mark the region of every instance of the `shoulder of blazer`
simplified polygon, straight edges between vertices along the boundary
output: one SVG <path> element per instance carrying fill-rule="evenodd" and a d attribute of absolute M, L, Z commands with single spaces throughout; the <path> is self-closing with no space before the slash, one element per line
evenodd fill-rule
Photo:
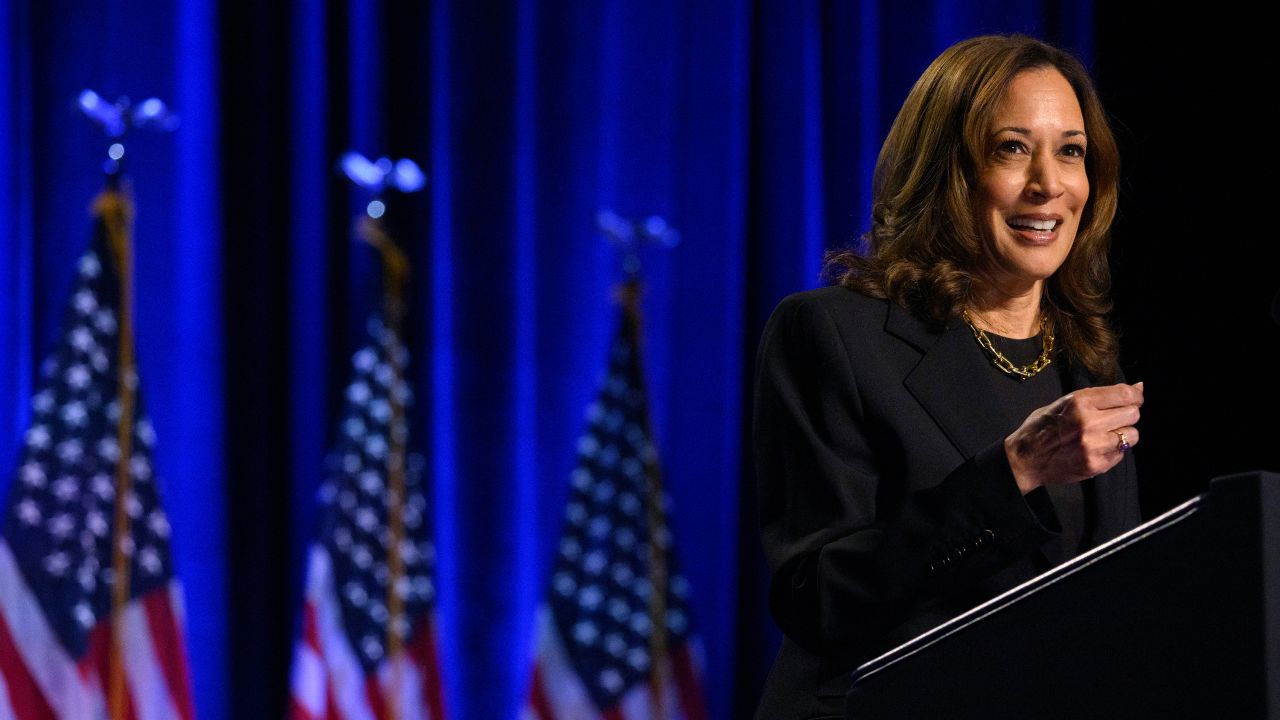
<path fill-rule="evenodd" d="M 841 286 L 826 286 L 817 288 L 796 292 L 785 297 L 779 304 L 779 308 L 798 306 L 813 306 L 821 308 L 836 317 L 865 316 L 870 313 L 878 313 L 883 317 L 883 308 L 889 301 L 871 297 Z"/>
<path fill-rule="evenodd" d="M 841 332 L 865 339 L 884 333 L 903 341 L 926 354 L 942 335 L 937 328 L 920 319 L 898 303 L 884 298 L 875 298 L 841 286 L 832 286 L 796 293 L 783 300 L 783 304 L 814 305 L 821 308 Z"/>
<path fill-rule="evenodd" d="M 924 351 L 935 342 L 939 335 L 907 310 L 891 300 L 871 297 L 842 286 L 827 286 L 790 294 L 779 303 L 776 313 L 796 312 L 805 307 L 822 312 L 841 332 L 864 336 L 885 332 L 905 341 Z"/>

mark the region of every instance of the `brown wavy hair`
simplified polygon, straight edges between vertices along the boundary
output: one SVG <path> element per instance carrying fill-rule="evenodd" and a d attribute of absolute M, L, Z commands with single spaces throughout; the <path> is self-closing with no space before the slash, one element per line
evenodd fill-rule
<path fill-rule="evenodd" d="M 1085 164 L 1091 190 L 1075 240 L 1062 266 L 1047 280 L 1043 306 L 1060 347 L 1095 378 L 1106 381 L 1114 380 L 1119 343 L 1106 317 L 1110 311 L 1109 230 L 1117 208 L 1119 165 L 1118 148 L 1096 91 L 1083 65 L 1070 54 L 1032 37 L 991 35 L 968 39 L 950 47 L 934 60 L 913 86 L 880 151 L 873 178 L 872 228 L 862 237 L 866 255 L 853 248 L 833 251 L 825 258 L 825 273 L 843 285 L 873 297 L 889 298 L 940 327 L 959 315 L 961 309 L 971 302 L 976 278 L 988 256 L 988 246 L 974 209 L 973 190 L 986 155 L 992 117 L 1007 87 L 1019 72 L 1043 68 L 1057 69 L 1073 88 L 1082 111 L 1088 143 Z"/>

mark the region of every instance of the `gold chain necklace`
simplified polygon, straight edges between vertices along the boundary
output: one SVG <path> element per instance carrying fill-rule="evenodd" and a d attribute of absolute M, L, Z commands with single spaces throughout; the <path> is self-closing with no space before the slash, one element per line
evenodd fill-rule
<path fill-rule="evenodd" d="M 1042 338 L 1042 344 L 1040 356 L 1030 363 L 1020 366 L 1015 365 L 1004 355 L 994 347 L 988 335 L 974 324 L 966 308 L 962 313 L 962 317 L 972 331 L 977 342 L 982 349 L 987 352 L 996 368 L 1021 380 L 1029 379 L 1037 374 L 1051 363 L 1051 358 L 1054 342 L 1054 336 L 1049 328 L 1047 316 L 1042 315 L 1040 326 Z"/>

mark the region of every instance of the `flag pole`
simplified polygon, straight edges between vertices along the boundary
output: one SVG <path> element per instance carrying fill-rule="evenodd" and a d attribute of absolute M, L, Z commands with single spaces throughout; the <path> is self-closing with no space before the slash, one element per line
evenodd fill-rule
<path fill-rule="evenodd" d="M 127 706 L 124 665 L 124 612 L 130 598 L 132 547 L 129 507 L 132 496 L 132 461 L 138 379 L 135 356 L 132 230 L 134 211 L 127 193 L 121 189 L 125 148 L 122 139 L 130 128 L 144 128 L 165 132 L 178 128 L 179 118 L 158 98 L 150 98 L 134 106 L 123 96 L 112 104 L 92 90 L 84 89 L 76 99 L 81 113 L 101 128 L 110 141 L 103 167 L 106 177 L 106 187 L 93 202 L 92 213 L 101 223 L 118 277 L 119 289 L 117 404 L 119 412 L 116 430 L 117 456 L 115 466 L 114 522 L 112 535 L 111 614 L 107 690 L 110 720 L 126 720 Z"/>
<path fill-rule="evenodd" d="M 132 548 L 128 546 L 131 536 L 129 501 L 132 495 L 132 477 L 131 466 L 137 384 L 134 338 L 133 257 L 131 230 L 133 211 L 128 198 L 119 190 L 118 173 L 109 176 L 107 187 L 94 202 L 94 213 L 102 222 L 117 271 L 119 282 L 118 360 L 117 399 L 119 410 L 116 437 L 118 452 L 115 469 L 114 524 L 112 542 L 112 579 L 111 632 L 108 691 L 110 719 L 126 720 L 126 694 L 124 670 L 124 612 L 129 599 Z"/>
<path fill-rule="evenodd" d="M 388 615 L 385 631 L 386 655 L 390 662 L 390 679 L 383 691 L 387 720 L 399 720 L 402 681 L 400 655 L 404 649 L 399 630 L 403 623 L 406 636 L 409 628 L 398 588 L 405 577 L 404 562 L 399 550 L 405 534 L 405 507 L 408 430 L 404 399 L 399 392 L 405 369 L 399 343 L 405 309 L 405 288 L 409 274 L 409 259 L 384 229 L 381 219 L 387 208 L 380 195 L 387 190 L 409 193 L 419 191 L 426 183 L 426 177 L 414 162 L 406 158 L 394 161 L 384 156 L 373 162 L 353 150 L 340 157 L 339 164 L 346 177 L 355 185 L 371 193 L 373 197 L 357 222 L 356 234 L 379 252 L 382 261 L 384 297 L 384 322 L 394 343 L 385 348 L 392 373 L 388 395 L 391 409 L 389 450 L 387 462 L 387 502 L 388 524 L 387 565 L 388 570 L 386 602 Z"/>
<path fill-rule="evenodd" d="M 663 480 L 650 418 L 647 411 L 644 416 L 644 432 L 650 443 L 645 459 L 646 477 L 647 481 L 645 503 L 649 542 L 648 579 L 650 587 L 649 614 L 651 628 L 650 643 L 651 664 L 649 678 L 654 718 L 665 718 L 665 681 L 669 650 L 666 618 L 669 580 L 669 569 L 667 565 L 669 538 L 663 504 Z M 621 296 L 634 347 L 640 348 L 641 316 L 639 305 L 641 287 L 638 277 L 638 260 L 627 264 L 633 269 L 622 287 Z"/>
<path fill-rule="evenodd" d="M 124 136 L 129 128 L 147 128 L 166 133 L 178 128 L 178 116 L 156 96 L 133 105 L 125 96 L 111 103 L 91 90 L 83 90 L 76 100 L 82 114 L 100 127 L 110 141 L 102 169 L 106 175 L 106 186 L 93 202 L 93 216 L 101 221 L 119 281 L 120 303 L 118 362 L 116 372 L 116 404 L 120 414 L 115 426 L 115 444 L 119 453 L 115 460 L 115 499 L 113 531 L 111 535 L 111 631 L 108 652 L 108 708 L 111 720 L 126 720 L 128 695 L 124 685 L 124 610 L 129 601 L 133 553 L 129 506 L 133 493 L 133 443 L 134 411 L 137 405 L 138 377 L 133 336 L 133 205 L 121 187 L 124 174 Z"/>
<path fill-rule="evenodd" d="M 650 668 L 649 677 L 652 717 L 666 718 L 665 676 L 670 657 L 666 617 L 669 580 L 668 560 L 670 540 L 663 504 L 663 480 L 657 454 L 651 419 L 646 411 L 644 417 L 644 432 L 649 441 L 645 462 L 647 484 L 645 501 L 649 548 L 647 574 L 650 590 L 648 607 L 651 631 L 649 641 Z M 640 348 L 641 332 L 640 298 L 641 294 L 639 246 L 645 243 L 673 247 L 679 243 L 679 233 L 658 216 L 652 216 L 642 221 L 629 221 L 607 210 L 597 213 L 597 228 L 622 249 L 625 278 L 615 293 L 622 307 L 634 348 Z M 638 355 L 631 361 L 639 363 Z"/>
<path fill-rule="evenodd" d="M 386 350 L 392 374 L 388 393 L 391 411 L 390 428 L 390 448 L 387 461 L 388 495 L 387 596 L 388 619 L 385 634 L 391 675 L 390 684 L 383 690 L 388 720 L 399 720 L 402 679 L 399 656 L 404 648 L 398 630 L 398 622 L 403 619 L 403 602 L 398 589 L 405 572 L 399 549 L 404 537 L 404 515 L 407 456 L 407 424 L 403 399 L 397 391 L 402 381 L 401 355 L 397 351 L 403 321 L 405 288 L 409 273 L 409 259 L 385 230 L 380 221 L 367 215 L 360 216 L 356 230 L 358 236 L 378 250 L 382 262 L 384 319 L 394 344 Z"/>

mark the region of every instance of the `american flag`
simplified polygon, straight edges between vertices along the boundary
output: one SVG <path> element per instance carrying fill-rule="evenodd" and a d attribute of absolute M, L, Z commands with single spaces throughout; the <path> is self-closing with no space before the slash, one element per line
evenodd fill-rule
<path fill-rule="evenodd" d="M 116 471 L 122 452 L 117 436 L 123 414 L 119 370 L 121 285 L 101 214 L 95 240 L 81 259 L 60 342 L 42 366 L 39 388 L 32 400 L 33 421 L 27 433 L 0 531 L 0 718 L 31 720 L 50 718 L 100 718 L 107 717 L 114 581 L 112 539 L 115 531 Z M 170 525 L 162 506 L 152 459 L 155 434 L 136 393 L 128 465 L 131 483 L 124 502 L 129 531 L 121 543 L 128 565 L 128 592 L 121 619 L 125 718 L 193 718 L 193 709 L 183 639 L 183 600 L 170 555 Z M 137 390 L 136 373 L 126 380 Z M 102 196 L 119 204 L 119 196 Z"/>
<path fill-rule="evenodd" d="M 610 348 L 607 379 L 586 412 L 587 430 L 579 439 L 566 518 L 547 598 L 538 610 L 535 664 L 530 694 L 521 715 L 524 720 L 557 720 L 599 718 L 611 720 L 674 719 L 700 720 L 707 717 L 700 676 L 701 650 L 690 629 L 687 580 L 677 572 L 665 519 L 667 499 L 661 492 L 657 455 L 651 438 L 637 342 L 636 288 L 630 284 L 624 294 L 622 321 Z"/>
<path fill-rule="evenodd" d="M 375 316 L 368 324 L 369 342 L 353 355 L 353 378 L 346 390 L 345 407 L 334 449 L 329 459 L 329 476 L 319 490 L 322 516 L 319 537 L 310 550 L 301 632 L 294 658 L 290 715 L 293 720 L 424 720 L 444 717 L 433 604 L 434 547 L 428 538 L 426 497 L 421 479 L 421 458 L 406 453 L 411 392 L 404 378 L 409 355 L 394 332 Z"/>

